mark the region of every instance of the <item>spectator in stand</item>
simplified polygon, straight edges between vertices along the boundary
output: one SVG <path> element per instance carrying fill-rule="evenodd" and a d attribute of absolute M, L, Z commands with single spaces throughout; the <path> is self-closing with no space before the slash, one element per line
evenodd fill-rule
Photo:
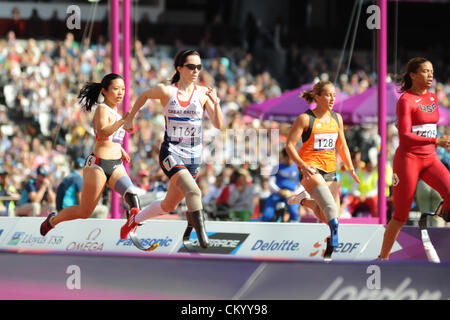
<path fill-rule="evenodd" d="M 2 215 L 11 216 L 15 216 L 15 212 L 16 200 L 20 199 L 20 195 L 17 192 L 17 190 L 13 184 L 11 183 L 9 175 L 7 171 L 0 170 L 0 196 L 10 198 L 7 200 L 0 200 L 0 216 Z"/>
<path fill-rule="evenodd" d="M 54 211 L 56 207 L 56 195 L 53 189 L 51 181 L 49 178 L 49 168 L 41 164 L 36 171 L 36 178 L 29 180 L 22 191 L 20 200 L 18 202 L 15 212 L 17 216 L 40 216 L 46 212 Z"/>
<path fill-rule="evenodd" d="M 138 180 L 136 184 L 136 186 L 147 192 L 149 191 L 151 187 L 150 180 L 150 174 L 149 170 L 143 169 L 141 169 L 138 174 Z"/>
<path fill-rule="evenodd" d="M 263 212 L 263 222 L 271 222 L 274 220 L 277 204 L 281 202 L 285 202 L 288 213 L 287 217 L 283 217 L 282 222 L 299 222 L 299 205 L 296 203 L 288 204 L 287 199 L 292 196 L 298 194 L 304 190 L 300 183 L 299 176 L 299 171 L 296 164 L 290 158 L 285 148 L 281 153 L 281 163 L 275 167 L 276 173 L 269 177 L 269 184 L 272 194 L 267 198 Z"/>
<path fill-rule="evenodd" d="M 248 171 L 242 169 L 237 171 L 236 178 L 236 182 L 230 186 L 228 199 L 227 203 L 229 206 L 232 220 L 239 221 L 247 221 L 251 219 L 255 208 L 256 195 L 254 189 L 254 187 L 251 182 L 251 178 Z"/>

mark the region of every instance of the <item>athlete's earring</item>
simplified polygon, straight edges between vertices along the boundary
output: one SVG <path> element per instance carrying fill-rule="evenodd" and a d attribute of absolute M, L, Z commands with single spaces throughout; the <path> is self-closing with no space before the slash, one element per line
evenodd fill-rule
<path fill-rule="evenodd" d="M 104 95 L 103 97 L 102 93 L 100 93 L 97 100 L 98 103 L 103 103 L 104 101 Z"/>

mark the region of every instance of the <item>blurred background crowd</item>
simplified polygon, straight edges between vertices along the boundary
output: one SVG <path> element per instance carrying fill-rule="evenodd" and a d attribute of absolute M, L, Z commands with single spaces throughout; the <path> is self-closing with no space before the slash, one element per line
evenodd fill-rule
<path fill-rule="evenodd" d="M 42 201 L 52 201 L 51 190 L 55 192 L 61 181 L 71 173 L 76 159 L 86 157 L 92 152 L 95 140 L 92 128 L 92 114 L 82 112 L 77 100 L 78 91 L 88 81 L 100 82 L 103 76 L 111 71 L 110 48 L 106 33 L 90 38 L 77 37 L 74 33 L 64 29 L 64 35 L 59 39 L 54 29 L 38 30 L 32 20 L 21 20 L 19 6 L 12 13 L 14 18 L 0 43 L 0 193 L 20 195 L 30 180 L 46 181 L 47 195 Z M 149 33 L 139 34 L 133 41 L 131 57 L 131 80 L 129 90 L 131 106 L 143 90 L 170 79 L 173 72 L 172 62 L 176 52 L 187 47 L 194 48 L 201 53 L 203 67 L 200 77 L 200 84 L 217 88 L 227 129 L 279 129 L 279 151 L 283 149 L 291 124 L 255 119 L 244 115 L 243 111 L 249 106 L 280 95 L 287 90 L 323 79 L 334 80 L 339 61 L 340 49 L 317 49 L 294 42 L 287 44 L 275 29 L 259 28 L 263 46 L 267 42 L 274 48 L 271 60 L 258 54 L 258 39 L 253 39 L 253 33 L 242 32 L 240 45 L 233 45 L 233 41 L 211 42 L 211 33 L 198 34 L 197 42 L 187 44 L 177 38 L 169 43 L 161 43 Z M 268 163 L 263 161 L 252 163 L 234 160 L 225 156 L 222 162 L 205 160 L 197 181 L 203 192 L 205 207 L 212 219 L 261 220 L 265 201 L 274 191 L 269 176 L 260 173 Z M 376 125 L 346 125 L 345 132 L 356 168 L 360 168 L 364 183 L 360 186 L 352 185 L 344 171 L 339 170 L 339 177 L 342 184 L 342 217 L 363 216 L 379 216 L 371 200 L 376 198 L 377 151 L 380 143 Z M 159 145 L 163 138 L 164 122 L 161 105 L 155 101 L 148 101 L 137 116 L 138 132 L 129 137 L 130 175 L 143 194 L 152 193 L 158 196 L 167 189 L 167 179 L 160 169 L 158 159 Z M 337 89 L 348 97 L 365 91 L 376 83 L 376 71 L 371 50 L 355 51 L 347 73 L 342 73 L 336 83 Z M 438 95 L 440 106 L 450 109 L 450 75 L 442 70 L 436 73 L 432 91 Z M 388 188 L 392 180 L 390 173 L 393 156 L 398 143 L 395 124 L 388 124 L 387 175 Z M 210 154 L 208 142 L 213 138 L 221 135 L 205 117 L 204 126 L 205 153 Z M 20 205 L 19 200 L 14 202 L 0 201 L 0 213 L 6 215 Z M 300 207 L 300 221 L 315 221 L 308 210 Z M 437 69 L 444 64 L 440 55 L 427 55 Z M 450 155 L 443 150 L 437 150 L 442 161 L 449 167 Z M 281 214 L 274 217 L 274 221 L 290 221 L 280 205 Z M 400 57 L 397 62 L 399 70 L 403 68 L 409 57 Z M 109 206 L 110 190 L 106 189 L 102 203 Z M 387 188 L 388 208 L 392 213 L 391 191 Z M 249 18 L 245 30 L 259 26 Z M 440 133 L 450 134 L 449 127 L 439 127 Z M 439 202 L 439 196 L 429 191 L 431 200 Z M 272 72 L 271 61 L 282 69 Z M 38 215 L 49 214 L 44 206 Z M 389 79 L 393 80 L 397 77 L 391 72 Z"/>

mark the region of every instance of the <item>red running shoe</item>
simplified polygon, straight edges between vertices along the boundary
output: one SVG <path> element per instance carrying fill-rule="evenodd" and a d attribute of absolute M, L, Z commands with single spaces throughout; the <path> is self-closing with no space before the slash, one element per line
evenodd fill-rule
<path fill-rule="evenodd" d="M 40 228 L 40 234 L 43 236 L 45 236 L 50 230 L 54 228 L 50 223 L 50 221 L 51 217 L 56 216 L 56 212 L 51 212 L 44 221 L 41 225 Z"/>
<path fill-rule="evenodd" d="M 120 238 L 123 240 L 127 238 L 129 233 L 139 225 L 135 222 L 135 215 L 141 211 L 137 208 L 132 208 L 130 212 L 130 214 L 125 225 L 122 226 L 120 232 Z"/>

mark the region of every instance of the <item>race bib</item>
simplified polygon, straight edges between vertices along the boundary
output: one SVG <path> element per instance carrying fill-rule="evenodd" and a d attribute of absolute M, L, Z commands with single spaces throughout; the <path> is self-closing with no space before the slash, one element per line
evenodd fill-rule
<path fill-rule="evenodd" d="M 314 150 L 317 151 L 334 150 L 336 146 L 337 136 L 338 138 L 338 133 L 325 133 L 321 134 L 315 134 L 314 137 Z"/>
<path fill-rule="evenodd" d="M 111 137 L 111 140 L 114 142 L 118 143 L 122 143 L 124 139 L 125 135 L 125 130 L 122 128 L 121 128 L 116 131 L 115 131 Z"/>
<path fill-rule="evenodd" d="M 436 124 L 422 124 L 424 125 L 420 125 L 412 126 L 412 132 L 420 136 L 425 137 L 432 138 L 436 138 L 437 136 L 437 128 Z"/>
<path fill-rule="evenodd" d="M 87 168 L 96 166 L 96 157 L 93 155 L 89 155 L 87 159 L 86 160 L 85 168 Z"/>
<path fill-rule="evenodd" d="M 177 165 L 177 161 L 170 155 L 166 157 L 162 162 L 163 165 L 166 170 L 169 171 L 174 167 Z"/>

